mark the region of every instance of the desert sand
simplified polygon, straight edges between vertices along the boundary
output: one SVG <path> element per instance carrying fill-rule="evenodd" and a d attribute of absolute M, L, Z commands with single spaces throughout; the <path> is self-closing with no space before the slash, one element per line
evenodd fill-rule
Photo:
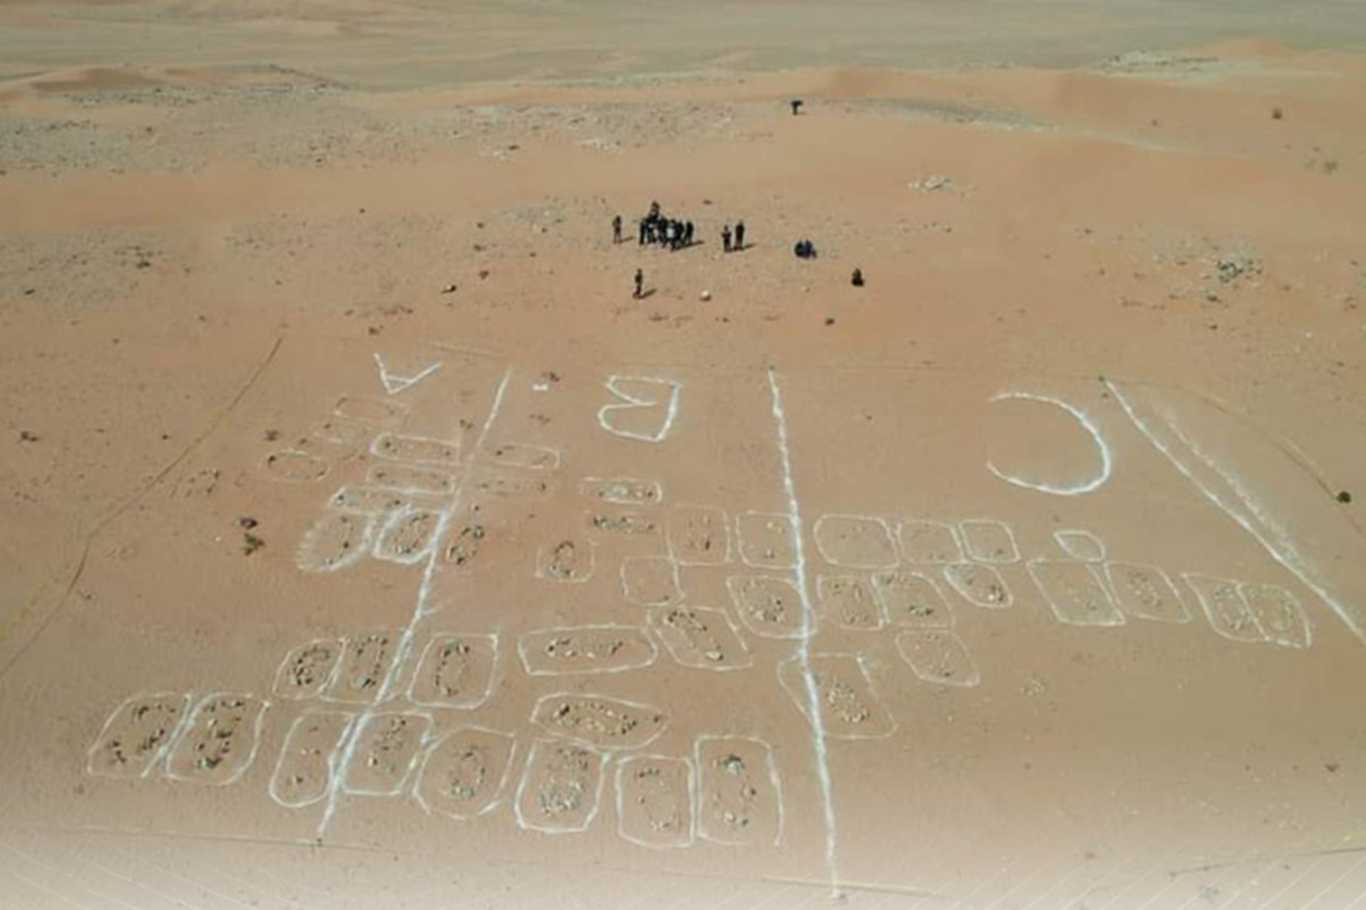
<path fill-rule="evenodd" d="M 1333 3 L 759 3 L 111 2 L 74 5 L 8 1 L 0 14 L 0 908 L 858 908 L 1347 910 L 1366 907 L 1366 752 L 1358 694 L 1366 687 L 1366 323 L 1366 7 Z M 637 243 L 637 223 L 652 201 L 698 230 L 684 250 Z M 724 251 L 722 227 L 746 224 L 746 248 Z"/>

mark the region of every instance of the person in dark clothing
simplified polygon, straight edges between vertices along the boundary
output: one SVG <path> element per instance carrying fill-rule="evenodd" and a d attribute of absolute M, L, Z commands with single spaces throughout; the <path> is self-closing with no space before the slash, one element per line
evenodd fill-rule
<path fill-rule="evenodd" d="M 638 268 L 635 273 L 634 278 L 634 288 L 633 299 L 641 299 L 643 295 L 643 282 L 644 278 L 642 269 Z"/>
<path fill-rule="evenodd" d="M 803 104 L 803 101 L 799 99 L 794 99 L 790 101 L 792 113 L 795 117 L 798 115 Z"/>
<path fill-rule="evenodd" d="M 638 227 L 638 245 L 642 246 L 645 245 L 647 239 L 648 223 L 646 219 L 640 219 Z"/>
<path fill-rule="evenodd" d="M 689 247 L 693 244 L 695 225 L 690 220 L 685 222 L 684 227 L 684 246 Z"/>
<path fill-rule="evenodd" d="M 856 287 L 864 287 L 864 281 L 861 269 L 855 268 L 853 271 L 851 279 L 851 284 Z"/>
<path fill-rule="evenodd" d="M 745 248 L 745 226 L 742 220 L 736 223 L 734 230 L 734 248 L 742 252 Z"/>
<path fill-rule="evenodd" d="M 622 239 L 622 217 L 618 214 L 612 218 L 613 238 L 614 244 L 619 244 Z"/>
<path fill-rule="evenodd" d="M 731 229 L 729 225 L 725 225 L 722 230 L 723 248 L 723 252 L 730 252 L 732 248 L 731 237 Z"/>

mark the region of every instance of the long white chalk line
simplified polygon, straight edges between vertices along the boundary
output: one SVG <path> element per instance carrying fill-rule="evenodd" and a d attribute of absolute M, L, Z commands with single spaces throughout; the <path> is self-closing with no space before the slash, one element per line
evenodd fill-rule
<path fill-rule="evenodd" d="M 403 632 L 399 647 L 386 674 L 375 701 L 368 705 L 347 733 L 334 776 L 329 785 L 327 806 L 317 828 L 316 836 L 320 841 L 335 814 L 341 792 L 341 783 L 354 756 L 360 734 L 369 718 L 375 714 L 375 707 L 392 697 L 392 690 L 401 676 L 408 656 L 411 652 L 417 626 L 430 611 L 429 604 L 433 582 L 441 551 L 441 543 L 452 519 L 460 510 L 469 480 L 473 473 L 473 460 L 477 458 L 500 411 L 512 372 L 509 367 L 504 372 L 493 398 L 490 408 L 475 444 L 470 449 L 456 488 L 446 509 L 441 511 L 433 536 L 434 545 L 425 565 L 413 613 Z"/>
<path fill-rule="evenodd" d="M 806 691 L 809 717 L 813 731 L 813 743 L 826 827 L 826 858 L 832 898 L 841 898 L 837 860 L 837 828 L 827 750 L 827 738 L 817 684 L 810 665 L 810 633 L 802 637 L 796 651 Z M 808 633 L 815 628 L 816 619 L 808 588 L 799 502 L 796 493 L 786 419 L 776 370 L 770 366 L 768 374 L 777 444 L 780 453 L 788 516 L 793 529 L 795 560 L 793 574 L 803 610 L 803 626 Z"/>

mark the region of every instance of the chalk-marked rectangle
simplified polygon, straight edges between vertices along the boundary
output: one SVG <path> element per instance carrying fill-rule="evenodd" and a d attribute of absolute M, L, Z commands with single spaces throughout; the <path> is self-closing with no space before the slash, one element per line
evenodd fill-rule
<path fill-rule="evenodd" d="M 1182 573 L 1181 577 L 1195 593 L 1212 629 L 1221 636 L 1233 641 L 1246 642 L 1266 642 L 1268 638 L 1240 591 L 1240 582 L 1199 573 Z"/>
<path fill-rule="evenodd" d="M 881 569 L 895 566 L 898 562 L 896 547 L 885 521 L 881 518 L 842 514 L 826 514 L 817 519 L 813 529 L 813 535 L 817 548 L 826 562 L 835 566 L 860 569 Z"/>
<path fill-rule="evenodd" d="M 563 740 L 539 739 L 532 743 L 513 804 L 519 827 L 548 834 L 569 834 L 586 831 L 598 814 L 606 761 L 602 753 L 581 744 Z"/>
<path fill-rule="evenodd" d="M 660 484 L 655 481 L 624 477 L 608 478 L 584 477 L 580 485 L 580 491 L 583 496 L 613 504 L 642 506 L 658 504 L 663 500 L 663 492 Z"/>
<path fill-rule="evenodd" d="M 1106 576 L 1122 609 L 1131 617 L 1171 623 L 1189 623 L 1192 617 L 1179 591 L 1165 571 L 1154 566 L 1125 562 L 1107 562 L 1105 566 Z"/>
<path fill-rule="evenodd" d="M 537 471 L 549 471 L 558 468 L 560 463 L 560 452 L 550 448 L 522 443 L 506 442 L 504 443 L 486 443 L 483 448 L 484 454 L 492 461 L 500 466 Z"/>
<path fill-rule="evenodd" d="M 780 577 L 756 575 L 727 577 L 726 583 L 738 616 L 745 627 L 755 634 L 766 638 L 789 639 L 804 638 L 814 634 L 814 619 L 805 615 L 800 591 L 792 580 Z"/>
<path fill-rule="evenodd" d="M 371 466 L 367 474 L 367 483 L 374 486 L 405 493 L 430 494 L 438 496 L 448 496 L 454 493 L 456 488 L 456 477 L 452 473 L 434 469 L 422 468 L 400 463 L 379 463 Z"/>
<path fill-rule="evenodd" d="M 646 606 L 677 604 L 683 597 L 676 564 L 668 557 L 639 556 L 624 558 L 620 570 L 624 597 L 629 602 Z"/>
<path fill-rule="evenodd" d="M 872 584 L 888 620 L 894 625 L 909 628 L 951 628 L 955 623 L 955 618 L 949 603 L 933 580 L 922 572 L 909 570 L 874 573 Z"/>
<path fill-rule="evenodd" d="M 989 519 L 962 520 L 959 524 L 960 537 L 969 559 L 980 562 L 999 564 L 1014 563 L 1020 561 L 1020 555 L 1013 531 L 1009 525 L 1001 521 Z"/>
<path fill-rule="evenodd" d="M 926 519 L 905 519 L 900 522 L 898 528 L 898 539 L 903 559 L 910 564 L 937 564 L 960 563 L 965 558 L 955 530 L 952 525 L 941 521 Z"/>
<path fill-rule="evenodd" d="M 742 560 L 751 567 L 772 569 L 795 568 L 797 555 L 796 536 L 798 531 L 790 515 L 782 513 L 746 512 L 737 516 L 736 522 L 738 545 Z"/>
<path fill-rule="evenodd" d="M 344 647 L 343 638 L 318 638 L 297 646 L 288 652 L 277 670 L 273 690 L 278 697 L 289 699 L 306 699 L 320 696 L 330 683 L 340 663 Z"/>
<path fill-rule="evenodd" d="M 544 580 L 565 583 L 584 583 L 592 577 L 594 569 L 594 546 L 591 540 L 563 538 L 541 545 L 537 550 L 535 576 Z"/>
<path fill-rule="evenodd" d="M 269 794 L 276 803 L 291 809 L 302 808 L 322 800 L 331 788 L 337 769 L 338 750 L 356 717 L 355 713 L 338 711 L 308 711 L 295 719 L 287 734 L 269 784 Z"/>
<path fill-rule="evenodd" d="M 408 694 L 411 701 L 424 706 L 470 710 L 480 707 L 490 697 L 497 661 L 499 640 L 497 634 L 442 633 L 433 637 L 426 646 L 409 686 Z"/>
<path fill-rule="evenodd" d="M 649 624 L 676 662 L 682 666 L 717 671 L 743 670 L 752 666 L 752 656 L 725 611 L 713 608 L 684 606 L 658 606 L 649 612 Z"/>
<path fill-rule="evenodd" d="M 1012 606 L 1013 596 L 1003 578 L 994 566 L 978 563 L 954 563 L 941 566 L 942 576 L 965 600 L 976 606 L 989 609 L 1003 609 Z"/>
<path fill-rule="evenodd" d="M 345 767 L 341 790 L 349 795 L 370 796 L 396 796 L 400 794 L 420 758 L 432 721 L 430 716 L 413 712 L 365 714 L 359 721 L 360 726 L 356 733 L 352 758 Z"/>
<path fill-rule="evenodd" d="M 413 797 L 427 813 L 436 813 L 458 820 L 467 820 L 486 814 L 495 808 L 510 776 L 515 749 L 515 739 L 511 734 L 474 726 L 466 726 L 447 734 L 428 749 L 421 763 Z"/>
<path fill-rule="evenodd" d="M 167 755 L 167 775 L 170 779 L 220 786 L 231 784 L 240 778 L 253 762 L 259 743 L 262 721 L 270 705 L 268 701 L 248 694 L 218 693 L 203 698 L 196 706 L 192 715 Z"/>
<path fill-rule="evenodd" d="M 1094 564 L 1065 560 L 1036 559 L 1028 562 L 1028 569 L 1057 620 L 1062 623 L 1077 626 L 1116 626 L 1126 624 L 1125 615 L 1114 601 Z"/>
<path fill-rule="evenodd" d="M 1297 598 L 1288 590 L 1279 586 L 1267 584 L 1241 583 L 1240 592 L 1258 624 L 1272 642 L 1284 646 L 1302 649 L 1310 646 L 1312 639 L 1312 631 L 1307 618 Z"/>
<path fill-rule="evenodd" d="M 657 849 L 681 848 L 690 846 L 694 839 L 694 809 L 696 790 L 692 764 L 688 759 L 658 755 L 636 755 L 622 760 L 617 766 L 616 785 L 618 835 L 636 845 Z"/>
<path fill-rule="evenodd" d="M 686 566 L 721 565 L 731 561 L 731 549 L 728 517 L 726 511 L 718 507 L 688 504 L 679 504 L 669 510 L 666 523 L 669 551 L 675 561 Z"/>
<path fill-rule="evenodd" d="M 897 634 L 896 643 L 898 653 L 919 679 L 932 684 L 962 687 L 973 687 L 980 684 L 980 673 L 974 660 L 959 636 L 954 631 L 946 629 L 916 630 L 907 629 Z"/>
<path fill-rule="evenodd" d="M 817 580 L 817 609 L 824 620 L 842 628 L 858 631 L 876 631 L 884 626 L 883 614 L 877 598 L 867 580 L 860 576 L 850 575 L 818 575 Z"/>
<path fill-rule="evenodd" d="M 611 674 L 649 667 L 657 660 L 658 649 L 645 630 L 639 627 L 612 625 L 591 625 L 536 630 L 523 634 L 518 641 L 518 649 L 525 671 L 532 676 Z"/>
<path fill-rule="evenodd" d="M 369 451 L 376 457 L 394 461 L 438 465 L 454 468 L 459 467 L 461 446 L 459 440 L 444 440 L 427 437 L 385 433 L 375 438 Z"/>
<path fill-rule="evenodd" d="M 842 739 L 879 739 L 888 737 L 896 731 L 897 724 L 880 697 L 863 658 L 854 654 L 827 653 L 810 655 L 807 665 L 815 684 L 821 722 L 825 736 Z M 780 683 L 809 722 L 816 723 L 810 715 L 811 705 L 804 674 L 806 670 L 800 657 L 793 657 L 782 662 L 778 669 Z"/>
<path fill-rule="evenodd" d="M 602 750 L 613 750 L 643 748 L 660 736 L 668 725 L 667 714 L 653 706 L 597 694 L 561 692 L 544 695 L 538 699 L 532 711 L 531 722 L 551 734 L 575 740 Z"/>
<path fill-rule="evenodd" d="M 158 765 L 174 741 L 187 716 L 190 696 L 184 693 L 161 692 L 133 696 L 126 699 L 109 715 L 88 751 L 86 769 L 90 775 L 133 779 L 145 777 Z"/>
<path fill-rule="evenodd" d="M 781 788 L 770 746 L 764 741 L 749 737 L 733 736 L 702 736 L 696 741 L 695 752 L 698 777 L 696 823 L 698 836 L 711 842 L 734 846 L 777 846 L 781 843 L 783 828 L 783 805 Z"/>
<path fill-rule="evenodd" d="M 388 631 L 373 631 L 346 637 L 342 661 L 327 688 L 325 698 L 333 701 L 361 704 L 374 702 L 394 660 L 395 633 Z"/>

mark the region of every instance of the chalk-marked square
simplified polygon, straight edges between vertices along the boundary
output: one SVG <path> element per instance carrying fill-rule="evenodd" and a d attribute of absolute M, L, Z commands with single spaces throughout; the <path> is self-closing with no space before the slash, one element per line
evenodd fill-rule
<path fill-rule="evenodd" d="M 322 440 L 350 448 L 358 449 L 363 448 L 369 443 L 376 429 L 373 425 L 340 415 L 333 415 L 314 424 L 309 431 L 311 435 Z"/>
<path fill-rule="evenodd" d="M 839 567 L 863 569 L 879 569 L 895 566 L 898 561 L 896 547 L 885 521 L 879 518 L 841 514 L 822 515 L 816 522 L 813 531 L 817 548 L 826 562 Z"/>
<path fill-rule="evenodd" d="M 1308 648 L 1312 640 L 1311 627 L 1297 598 L 1287 589 L 1269 584 L 1241 583 L 1240 591 L 1254 618 L 1270 640 L 1279 645 L 1301 649 Z"/>
<path fill-rule="evenodd" d="M 696 798 L 696 786 L 691 762 L 685 758 L 656 755 L 635 755 L 623 760 L 617 765 L 616 786 L 618 835 L 633 844 L 656 849 L 683 848 L 694 842 L 694 806 Z"/>
<path fill-rule="evenodd" d="M 327 501 L 326 507 L 335 511 L 351 514 L 380 516 L 384 520 L 399 510 L 415 507 L 415 500 L 411 494 L 381 487 L 348 485 L 337 490 Z"/>
<path fill-rule="evenodd" d="M 583 526 L 586 533 L 600 539 L 640 539 L 657 537 L 661 530 L 658 522 L 642 511 L 609 505 L 584 511 Z"/>
<path fill-rule="evenodd" d="M 649 625 L 677 663 L 686 667 L 716 671 L 728 671 L 748 669 L 752 664 L 752 657 L 734 624 L 723 610 L 705 607 L 677 606 L 662 606 L 649 611 Z"/>
<path fill-rule="evenodd" d="M 190 698 L 189 694 L 164 692 L 138 695 L 127 698 L 109 715 L 88 751 L 86 769 L 90 775 L 118 778 L 133 779 L 147 777 L 163 758 L 176 737 L 187 716 Z"/>
<path fill-rule="evenodd" d="M 804 613 L 801 593 L 791 580 L 779 577 L 750 575 L 727 577 L 726 583 L 738 616 L 745 627 L 755 634 L 766 638 L 785 639 L 805 638 L 814 633 L 813 624 Z"/>
<path fill-rule="evenodd" d="M 379 519 L 373 515 L 329 512 L 317 519 L 304 535 L 296 553 L 296 565 L 303 571 L 313 573 L 328 573 L 342 570 L 358 563 L 370 552 L 380 524 Z"/>
<path fill-rule="evenodd" d="M 318 638 L 297 646 L 288 652 L 277 670 L 273 690 L 277 696 L 287 699 L 305 699 L 319 697 L 331 682 L 341 661 L 344 648 L 343 638 Z"/>
<path fill-rule="evenodd" d="M 679 504 L 669 510 L 666 521 L 666 534 L 670 553 L 677 563 L 688 566 L 720 565 L 728 563 L 731 558 L 731 551 L 728 516 L 725 510 L 718 507 L 687 504 Z"/>
<path fill-rule="evenodd" d="M 556 490 L 555 474 L 490 466 L 482 466 L 475 471 L 471 488 L 476 499 L 482 496 L 512 500 L 542 500 L 552 495 Z"/>
<path fill-rule="evenodd" d="M 781 843 L 784 811 L 781 788 L 770 746 L 762 740 L 738 736 L 702 736 L 696 741 L 695 752 L 698 778 L 696 823 L 698 836 L 711 842 L 733 846 L 777 846 Z"/>
<path fill-rule="evenodd" d="M 587 830 L 599 812 L 606 759 L 602 753 L 581 744 L 557 739 L 540 739 L 533 742 L 515 795 L 514 810 L 518 825 L 524 829 L 550 834 L 570 834 Z"/>
<path fill-rule="evenodd" d="M 542 580 L 565 583 L 584 583 L 592 577 L 594 569 L 594 546 L 590 540 L 563 538 L 538 547 L 535 575 Z"/>
<path fill-rule="evenodd" d="M 739 549 L 742 560 L 751 567 L 772 569 L 793 568 L 796 564 L 796 536 L 798 531 L 791 517 L 783 513 L 747 512 L 737 515 L 736 524 Z"/>
<path fill-rule="evenodd" d="M 864 660 L 858 654 L 811 654 L 805 663 L 801 657 L 792 657 L 782 662 L 778 669 L 780 683 L 802 713 L 813 726 L 819 723 L 827 737 L 842 739 L 884 739 L 896 731 L 897 724 L 878 694 Z M 804 675 L 808 666 L 815 684 L 820 716 L 818 721 L 810 716 L 810 699 Z"/>
<path fill-rule="evenodd" d="M 428 814 L 437 813 L 456 820 L 467 820 L 486 814 L 495 808 L 510 776 L 515 748 L 515 739 L 511 734 L 474 726 L 466 726 L 445 735 L 432 746 L 421 760 L 413 797 Z"/>
<path fill-rule="evenodd" d="M 668 437 L 676 419 L 682 385 L 672 380 L 650 377 L 612 375 L 605 383 L 606 389 L 618 400 L 602 406 L 598 412 L 598 424 L 608 432 L 622 437 L 648 442 L 659 443 Z"/>
<path fill-rule="evenodd" d="M 857 631 L 874 631 L 882 628 L 884 623 L 878 599 L 867 581 L 860 576 L 848 575 L 819 575 L 817 579 L 817 609 L 823 619 L 839 627 Z"/>
<path fill-rule="evenodd" d="M 898 541 L 903 559 L 910 564 L 942 564 L 961 563 L 965 557 L 954 527 L 948 523 L 926 519 L 905 519 L 898 524 Z"/>
<path fill-rule="evenodd" d="M 503 466 L 527 470 L 546 471 L 558 468 L 560 461 L 560 453 L 553 449 L 529 444 L 510 442 L 506 443 L 486 443 L 482 450 L 495 463 Z"/>
<path fill-rule="evenodd" d="M 649 667 L 657 660 L 658 649 L 644 628 L 613 625 L 592 625 L 587 626 L 540 629 L 523 634 L 518 641 L 519 655 L 527 675 L 540 676 L 611 674 Z"/>
<path fill-rule="evenodd" d="M 172 779 L 218 786 L 228 785 L 239 779 L 251 765 L 259 745 L 261 724 L 271 702 L 248 694 L 218 693 L 202 698 L 167 755 L 167 776 Z"/>
<path fill-rule="evenodd" d="M 875 573 L 872 577 L 872 585 L 888 621 L 897 626 L 916 629 L 939 629 L 952 627 L 956 622 L 951 606 L 938 587 L 928 575 L 911 569 Z"/>
<path fill-rule="evenodd" d="M 454 493 L 456 488 L 456 477 L 448 472 L 434 469 L 422 468 L 399 463 L 379 463 L 371 466 L 367 475 L 367 483 L 378 487 L 405 493 L 430 494 L 438 496 L 448 496 Z"/>
<path fill-rule="evenodd" d="M 340 665 L 328 685 L 325 698 L 332 701 L 356 704 L 374 703 L 394 660 L 395 634 L 388 631 L 373 631 L 347 637 Z"/>
<path fill-rule="evenodd" d="M 905 630 L 897 634 L 896 647 L 901 657 L 919 679 L 931 684 L 961 687 L 974 687 L 980 684 L 980 672 L 970 653 L 958 635 L 952 630 L 941 629 L 937 630 Z"/>
<path fill-rule="evenodd" d="M 1028 562 L 1028 569 L 1057 620 L 1062 623 L 1077 626 L 1116 626 L 1125 624 L 1126 617 L 1109 593 L 1098 568 L 1092 564 L 1068 560 L 1035 559 Z"/>
<path fill-rule="evenodd" d="M 991 565 L 972 563 L 945 564 L 941 570 L 944 578 L 964 599 L 975 606 L 991 609 L 1002 609 L 1010 607 L 1013 602 L 1013 596 L 1000 573 Z"/>
<path fill-rule="evenodd" d="M 294 720 L 286 736 L 268 787 L 269 796 L 278 804 L 291 809 L 302 808 L 320 801 L 329 793 L 337 771 L 336 765 L 341 744 L 356 717 L 354 713 L 337 711 L 308 711 Z"/>
<path fill-rule="evenodd" d="M 625 558 L 621 565 L 621 575 L 624 597 L 629 602 L 645 606 L 666 605 L 681 602 L 683 597 L 676 565 L 672 560 L 666 557 L 639 556 Z"/>
<path fill-rule="evenodd" d="M 598 694 L 561 692 L 540 696 L 532 710 L 531 722 L 549 734 L 574 740 L 605 751 L 642 748 L 650 744 L 662 734 L 668 725 L 667 715 L 657 707 Z"/>
<path fill-rule="evenodd" d="M 663 501 L 663 492 L 660 484 L 654 481 L 625 477 L 608 478 L 584 477 L 580 485 L 581 495 L 613 504 L 643 506 L 658 504 Z"/>
<path fill-rule="evenodd" d="M 366 714 L 359 722 L 360 726 L 355 735 L 351 759 L 343 770 L 342 791 L 349 795 L 386 797 L 399 796 L 418 762 L 432 724 L 431 716 L 414 712 Z"/>
<path fill-rule="evenodd" d="M 1054 540 L 1067 555 L 1074 559 L 1086 562 L 1104 562 L 1107 555 L 1105 543 L 1099 538 L 1087 530 L 1058 530 L 1053 533 Z"/>
<path fill-rule="evenodd" d="M 269 480 L 290 483 L 311 483 L 321 481 L 330 473 L 332 465 L 327 458 L 297 449 L 284 449 L 269 453 L 262 459 L 261 468 Z"/>
<path fill-rule="evenodd" d="M 1192 617 L 1179 591 L 1166 572 L 1155 566 L 1124 562 L 1107 562 L 1105 566 L 1106 576 L 1120 606 L 1130 617 L 1172 623 L 1189 623 Z"/>
<path fill-rule="evenodd" d="M 1013 531 L 1009 525 L 1004 522 L 988 519 L 961 520 L 959 527 L 962 543 L 969 559 L 979 562 L 998 564 L 1009 564 L 1020 561 L 1020 555 Z"/>
<path fill-rule="evenodd" d="M 409 699 L 416 704 L 432 707 L 474 710 L 484 704 L 490 696 L 497 662 L 499 640 L 496 634 L 445 633 L 434 636 L 426 646 L 409 686 Z"/>
<path fill-rule="evenodd" d="M 1265 642 L 1268 637 L 1240 591 L 1240 582 L 1199 573 L 1182 573 L 1181 577 L 1195 593 L 1212 629 L 1222 637 L 1239 642 Z"/>
<path fill-rule="evenodd" d="M 445 440 L 428 437 L 385 433 L 375 438 L 369 451 L 376 457 L 394 461 L 433 465 L 455 468 L 459 466 L 461 446 L 459 440 Z"/>
<path fill-rule="evenodd" d="M 442 513 L 434 509 L 415 507 L 400 510 L 389 517 L 377 534 L 371 553 L 378 559 L 405 565 L 414 565 L 428 559 L 436 544 L 436 537 L 442 523 Z"/>

